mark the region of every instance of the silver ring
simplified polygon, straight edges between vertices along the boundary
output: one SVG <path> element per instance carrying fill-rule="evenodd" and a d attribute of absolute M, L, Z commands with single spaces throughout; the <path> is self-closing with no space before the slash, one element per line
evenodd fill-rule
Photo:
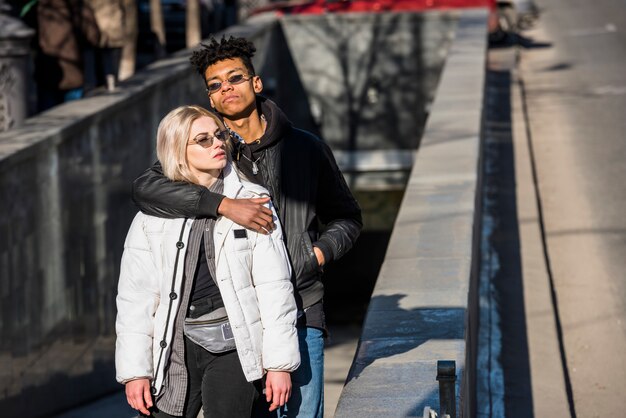
<path fill-rule="evenodd" d="M 264 227 L 261 227 L 261 229 L 263 229 L 267 234 L 271 233 Z"/>

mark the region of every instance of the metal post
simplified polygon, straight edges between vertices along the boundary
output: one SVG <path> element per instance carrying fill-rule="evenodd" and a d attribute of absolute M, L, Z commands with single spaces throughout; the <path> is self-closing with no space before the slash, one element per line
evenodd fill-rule
<path fill-rule="evenodd" d="M 439 388 L 440 408 L 439 412 L 440 416 L 448 415 L 452 418 L 456 418 L 456 396 L 455 392 L 456 370 L 455 361 L 451 360 L 441 360 L 437 362 L 437 381 L 439 381 Z"/>

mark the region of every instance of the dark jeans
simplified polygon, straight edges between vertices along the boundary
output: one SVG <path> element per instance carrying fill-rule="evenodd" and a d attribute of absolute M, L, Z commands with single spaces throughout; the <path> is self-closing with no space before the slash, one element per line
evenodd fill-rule
<path fill-rule="evenodd" d="M 213 354 L 185 338 L 185 356 L 189 380 L 189 384 L 184 414 L 184 418 L 196 418 L 201 407 L 203 407 L 204 418 L 250 418 L 253 404 L 259 395 L 259 388 L 254 384 L 246 381 L 236 351 L 220 354 Z M 160 411 L 152 414 L 153 418 L 169 418 L 173 416 Z"/>

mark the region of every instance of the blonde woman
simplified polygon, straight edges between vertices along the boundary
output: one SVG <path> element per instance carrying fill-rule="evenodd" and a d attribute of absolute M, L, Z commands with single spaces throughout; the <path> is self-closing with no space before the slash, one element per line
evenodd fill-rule
<path fill-rule="evenodd" d="M 291 271 L 276 214 L 271 207 L 277 228 L 267 235 L 248 230 L 223 217 L 216 219 L 165 219 L 138 213 L 129 230 L 122 259 L 117 300 L 118 307 L 116 357 L 117 380 L 125 385 L 128 404 L 145 416 L 163 417 L 180 416 L 195 418 L 202 406 L 205 417 L 250 418 L 253 403 L 261 392 L 260 378 L 265 378 L 265 395 L 273 410 L 285 404 L 291 394 L 291 374 L 300 364 L 296 326 L 297 313 L 290 279 Z M 157 155 L 166 177 L 172 180 L 198 184 L 231 198 L 267 197 L 265 188 L 240 178 L 230 159 L 228 130 L 216 114 L 197 106 L 183 106 L 172 111 L 161 121 L 157 134 Z"/>

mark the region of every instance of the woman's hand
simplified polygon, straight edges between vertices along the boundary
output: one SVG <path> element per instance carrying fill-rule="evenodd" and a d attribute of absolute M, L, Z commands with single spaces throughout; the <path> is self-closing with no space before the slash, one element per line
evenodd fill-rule
<path fill-rule="evenodd" d="M 151 393 L 150 390 L 150 382 L 148 378 L 143 378 L 130 381 L 125 384 L 125 390 L 128 402 L 131 407 L 145 415 L 150 416 L 151 414 L 148 409 L 153 406 Z"/>
<path fill-rule="evenodd" d="M 275 410 L 279 407 L 284 405 L 290 397 L 292 388 L 290 373 L 289 372 L 275 371 L 268 371 L 266 378 L 266 399 L 268 403 L 271 403 L 269 410 L 270 412 Z"/>

